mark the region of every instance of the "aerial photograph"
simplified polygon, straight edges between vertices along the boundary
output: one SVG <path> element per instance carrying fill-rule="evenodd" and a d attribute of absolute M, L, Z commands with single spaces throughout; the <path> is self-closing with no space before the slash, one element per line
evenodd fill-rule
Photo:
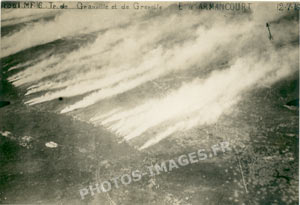
<path fill-rule="evenodd" d="M 299 32 L 300 2 L 256 2 L 146 1 L 52 1 L 46 1 L 1 1 L 0 132 L 0 204 L 19 204 L 164 205 L 299 205 Z"/>

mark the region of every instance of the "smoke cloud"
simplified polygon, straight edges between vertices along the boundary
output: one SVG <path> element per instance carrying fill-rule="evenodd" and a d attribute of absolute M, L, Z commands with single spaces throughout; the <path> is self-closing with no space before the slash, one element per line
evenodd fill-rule
<path fill-rule="evenodd" d="M 47 58 L 37 56 L 40 60 L 27 62 L 14 66 L 13 71 L 25 66 L 25 69 L 9 77 L 9 81 L 18 87 L 26 87 L 26 105 L 34 106 L 54 100 L 61 96 L 71 99 L 66 106 L 57 111 L 62 114 L 78 115 L 82 116 L 89 109 L 93 108 L 93 115 L 84 116 L 85 120 L 98 126 L 103 126 L 124 140 L 131 142 L 138 138 L 147 139 L 139 149 L 145 149 L 176 133 L 200 126 L 217 122 L 221 115 L 230 114 L 245 92 L 249 92 L 258 87 L 272 84 L 296 72 L 298 68 L 298 39 L 298 18 L 295 14 L 278 13 L 272 3 L 264 4 L 253 4 L 252 12 L 206 11 L 179 11 L 172 6 L 156 13 L 132 11 L 125 12 L 67 11 L 56 13 L 53 21 L 40 21 L 28 24 L 20 31 L 2 38 L 2 57 L 8 56 L 28 48 L 61 39 L 67 43 L 63 46 L 68 48 L 68 42 L 78 38 L 95 38 L 81 44 L 78 49 L 67 51 L 60 55 L 53 54 Z M 273 40 L 269 41 L 266 21 L 270 24 Z M 104 101 L 109 102 L 104 111 L 101 107 Z M 138 95 L 140 99 L 132 101 L 130 97 Z M 125 99 L 121 102 L 115 99 L 121 97 Z"/>

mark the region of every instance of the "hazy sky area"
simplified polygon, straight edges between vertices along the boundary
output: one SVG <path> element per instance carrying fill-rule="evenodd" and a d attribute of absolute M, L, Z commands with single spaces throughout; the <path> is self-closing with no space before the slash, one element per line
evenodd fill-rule
<path fill-rule="evenodd" d="M 268 87 L 282 79 L 295 73 L 298 69 L 298 35 L 299 23 L 296 17 L 297 12 L 277 11 L 275 3 L 253 3 L 249 12 L 236 11 L 178 10 L 177 4 L 165 6 L 159 11 L 74 10 L 54 11 L 45 9 L 19 10 L 2 10 L 1 19 L 2 27 L 6 27 L 1 37 L 1 57 L 8 57 L 26 49 L 32 49 L 24 62 L 20 62 L 8 70 L 16 73 L 7 79 L 15 86 L 26 90 L 24 104 L 47 110 L 47 104 L 56 101 L 60 97 L 64 97 L 64 102 L 52 111 L 66 115 L 70 115 L 108 129 L 122 140 L 138 145 L 139 149 L 144 149 L 154 145 L 177 132 L 182 132 L 197 127 L 216 123 L 221 115 L 232 113 L 244 94 L 258 87 Z M 273 39 L 269 41 L 269 34 L 265 23 L 269 23 Z"/>

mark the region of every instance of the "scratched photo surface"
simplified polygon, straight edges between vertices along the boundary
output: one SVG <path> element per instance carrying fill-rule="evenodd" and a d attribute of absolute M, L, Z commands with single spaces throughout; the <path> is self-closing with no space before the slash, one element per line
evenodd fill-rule
<path fill-rule="evenodd" d="M 17 8 L 11 8 L 2 1 L 1 18 L 0 148 L 0 204 L 117 204 L 136 205 L 145 204 L 177 205 L 236 204 L 298 204 L 299 117 L 299 8 L 277 2 L 261 2 L 240 4 L 231 2 L 212 3 L 144 2 L 48 2 Z M 231 151 L 222 152 L 220 146 L 215 156 L 213 146 L 228 141 Z M 149 166 L 160 164 L 160 173 L 150 174 Z M 201 158 L 191 153 L 204 148 L 208 154 Z M 183 166 L 176 161 L 183 154 L 189 162 Z M 149 170 L 139 178 L 132 174 L 134 170 Z M 161 164 L 171 159 L 176 159 L 172 169 Z M 118 188 L 112 179 L 118 180 Z M 101 186 L 106 181 L 106 190 Z"/>

